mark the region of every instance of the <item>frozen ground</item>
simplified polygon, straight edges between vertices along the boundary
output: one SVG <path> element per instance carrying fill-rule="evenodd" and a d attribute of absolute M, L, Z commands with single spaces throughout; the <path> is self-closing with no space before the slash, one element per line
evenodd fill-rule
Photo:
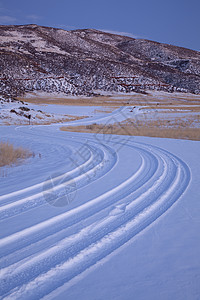
<path fill-rule="evenodd" d="M 8 140 L 14 144 L 24 146 L 34 152 L 35 156 L 28 159 L 24 164 L 4 169 L 0 181 L 1 190 L 0 203 L 0 222 L 1 230 L 0 253 L 0 290 L 2 299 L 100 299 L 116 299 L 120 300 L 139 299 L 180 299 L 197 300 L 200 296 L 200 240 L 199 236 L 200 192 L 200 163 L 199 158 L 200 142 L 152 138 L 61 132 L 58 125 L 44 126 L 0 126 L 1 140 Z M 119 120 L 125 111 L 131 108 L 121 108 L 109 115 L 92 116 L 93 120 L 107 123 L 109 118 Z M 136 107 L 134 114 L 138 112 Z"/>
<path fill-rule="evenodd" d="M 60 122 L 66 122 L 66 119 L 72 121 L 78 117 L 93 117 L 97 118 L 103 114 L 103 116 L 107 113 L 111 112 L 114 108 L 105 107 L 99 106 L 72 106 L 62 105 L 48 104 L 50 105 L 42 104 L 38 105 L 34 104 L 24 103 L 19 101 L 7 102 L 0 101 L 0 125 L 24 125 L 29 124 L 28 116 L 31 115 L 31 124 L 40 123 L 40 124 Z"/>
<path fill-rule="evenodd" d="M 104 107 L 98 106 L 92 107 L 94 106 L 72 106 L 58 105 L 52 104 L 44 105 L 46 104 L 41 105 L 29 104 L 29 107 L 35 110 L 41 110 L 47 113 L 50 113 L 64 115 L 84 116 L 92 116 L 97 115 L 101 113 L 101 115 L 103 111 L 105 112 L 110 111 L 109 107 Z"/>
<path fill-rule="evenodd" d="M 31 115 L 31 124 L 40 123 L 55 123 L 61 122 L 66 125 L 77 125 L 98 123 L 99 124 L 103 124 L 119 122 L 126 120 L 128 118 L 132 117 L 141 112 L 140 107 L 128 106 L 121 107 L 116 109 L 112 107 L 94 106 L 76 106 L 49 104 L 41 104 L 39 105 L 27 103 L 23 103 L 19 101 L 20 102 L 4 102 L 0 103 L 0 125 L 24 125 L 29 124 L 29 120 L 26 116 Z M 86 117 L 87 119 L 83 121 L 81 120 L 73 120 L 77 117 Z M 66 123 L 66 119 L 68 120 Z"/>

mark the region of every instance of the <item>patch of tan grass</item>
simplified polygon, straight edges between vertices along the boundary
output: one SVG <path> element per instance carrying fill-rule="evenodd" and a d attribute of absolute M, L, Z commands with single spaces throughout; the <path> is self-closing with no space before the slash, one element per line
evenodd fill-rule
<path fill-rule="evenodd" d="M 162 127 L 160 121 L 156 121 L 152 122 L 144 123 L 140 122 L 134 123 L 129 122 L 109 125 L 94 124 L 83 126 L 67 126 L 69 127 L 64 126 L 59 129 L 63 131 L 76 132 L 82 132 L 98 134 L 112 134 L 119 135 L 142 136 L 166 138 L 183 139 L 200 141 L 200 128 L 189 128 L 186 126 L 180 124 L 176 127 L 172 128 L 168 127 Z"/>
<path fill-rule="evenodd" d="M 61 118 L 52 118 L 48 120 L 46 119 L 40 119 L 42 120 L 38 122 L 37 119 L 33 120 L 31 123 L 31 125 L 49 125 L 53 124 L 60 123 L 70 122 L 82 119 L 87 118 L 87 116 L 67 116 L 69 117 Z"/>
<path fill-rule="evenodd" d="M 180 106 L 182 105 L 177 106 L 169 105 L 170 106 L 162 105 L 163 104 L 155 106 L 156 105 L 142 107 L 141 109 L 156 109 L 158 113 L 160 109 L 161 110 L 166 110 L 161 112 L 163 113 L 179 113 L 191 112 L 200 112 L 200 105 L 186 106 Z"/>
<path fill-rule="evenodd" d="M 0 167 L 2 167 L 8 165 L 10 165 L 9 166 L 20 162 L 20 161 L 25 159 L 31 156 L 32 155 L 28 150 L 24 149 L 21 147 L 15 147 L 11 144 L 8 142 L 0 142 Z"/>
<path fill-rule="evenodd" d="M 135 105 L 146 106 L 157 105 L 157 103 L 165 105 L 182 105 L 186 104 L 193 105 L 200 103 L 200 95 L 196 95 L 180 93 L 161 93 L 155 94 L 149 91 L 147 95 L 139 94 L 127 95 L 129 94 L 117 95 L 106 96 L 90 97 L 79 97 L 77 98 L 61 97 L 50 95 L 41 96 L 31 95 L 27 97 L 19 97 L 18 99 L 26 102 L 38 104 L 51 104 L 83 106 L 108 106 L 112 107 L 113 106 L 117 107 L 125 105 Z"/>
<path fill-rule="evenodd" d="M 45 97 L 40 97 L 26 98 L 18 97 L 17 99 L 28 103 L 39 104 L 54 104 L 58 105 L 75 106 L 118 106 L 116 107 L 122 106 L 126 104 L 126 100 L 121 100 L 111 99 L 111 97 L 108 97 L 102 96 L 100 97 L 89 97 L 83 98 L 85 97 L 79 98 L 61 98 L 55 97 L 57 98 Z"/>

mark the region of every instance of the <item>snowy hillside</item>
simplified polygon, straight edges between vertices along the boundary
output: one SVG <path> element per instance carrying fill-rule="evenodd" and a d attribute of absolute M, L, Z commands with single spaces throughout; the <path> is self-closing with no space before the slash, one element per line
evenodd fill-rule
<path fill-rule="evenodd" d="M 92 29 L 88 29 L 67 31 L 61 29 L 46 27 L 35 25 L 24 25 L 18 26 L 13 25 L 11 26 L 0 26 L 0 74 L 0 94 L 6 95 L 17 96 L 21 95 L 27 92 L 37 91 L 63 93 L 69 95 L 85 95 L 89 96 L 99 94 L 95 92 L 97 89 L 100 93 L 107 92 L 121 92 L 125 93 L 133 91 L 140 92 L 144 92 L 150 90 L 162 90 L 171 92 L 176 91 L 188 92 L 200 94 L 200 56 L 199 52 L 170 45 L 162 44 L 151 41 L 139 39 L 135 39 L 125 36 L 111 34 Z"/>

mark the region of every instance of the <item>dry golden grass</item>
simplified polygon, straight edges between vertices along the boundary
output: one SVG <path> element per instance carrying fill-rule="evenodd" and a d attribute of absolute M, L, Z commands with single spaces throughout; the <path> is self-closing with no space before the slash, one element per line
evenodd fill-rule
<path fill-rule="evenodd" d="M 158 113 L 161 109 L 162 111 L 162 113 L 178 113 L 176 112 L 183 113 L 181 112 L 185 113 L 186 111 L 189 112 L 200 112 L 200 105 L 180 106 L 182 105 L 177 106 L 171 105 L 166 106 L 161 104 L 161 105 L 154 106 L 156 105 L 148 106 L 146 106 L 141 108 L 142 110 L 147 109 L 156 109 Z"/>
<path fill-rule="evenodd" d="M 200 110 L 200 95 L 196 95 L 180 93 L 158 93 L 148 92 L 148 95 L 137 94 L 131 95 L 109 96 L 105 96 L 86 98 L 87 97 L 75 98 L 58 98 L 60 97 L 53 98 L 53 96 L 37 97 L 33 95 L 33 97 L 21 99 L 28 102 L 40 104 L 40 103 L 85 106 L 99 106 L 108 107 L 112 110 L 115 108 L 122 106 L 143 106 L 147 109 L 156 109 L 158 113 L 155 121 L 149 120 L 140 121 L 128 120 L 119 124 L 109 125 L 107 126 L 94 124 L 85 126 L 62 127 L 60 130 L 76 132 L 83 132 L 111 134 L 124 134 L 141 136 L 160 137 L 182 139 L 200 140 L 200 128 L 194 128 L 199 121 L 199 116 L 184 116 L 181 118 L 172 118 L 174 113 L 188 111 L 188 113 L 199 112 Z M 159 112 L 165 113 L 161 110 L 166 109 L 166 116 L 165 120 L 158 120 Z"/>
<path fill-rule="evenodd" d="M 77 98 L 57 98 L 59 97 L 54 98 L 48 97 L 50 98 L 44 97 L 35 97 L 31 98 L 25 97 L 26 98 L 18 97 L 17 99 L 28 103 L 39 104 L 54 104 L 58 105 L 75 106 L 116 106 L 118 107 L 126 104 L 126 100 L 125 103 L 123 100 L 118 101 L 109 97 L 102 96 L 100 97 L 90 97 L 83 98 L 85 97 Z"/>
<path fill-rule="evenodd" d="M 52 118 L 48 120 L 46 119 L 40 119 L 39 123 L 37 119 L 36 119 L 32 121 L 31 120 L 31 125 L 49 125 L 58 123 L 62 123 L 74 121 L 82 119 L 87 118 L 87 116 L 67 116 L 69 117 L 59 118 Z"/>
<path fill-rule="evenodd" d="M 200 128 L 190 128 L 186 125 L 180 123 L 175 127 L 164 127 L 167 125 L 167 121 L 164 122 L 160 121 L 138 122 L 135 123 L 128 121 L 116 124 L 108 125 L 95 124 L 83 126 L 71 126 L 66 127 L 64 126 L 59 129 L 63 131 L 76 132 L 82 132 L 100 134 L 113 134 L 120 135 L 141 136 L 166 138 L 183 139 L 200 141 Z"/>
<path fill-rule="evenodd" d="M 156 105 L 157 103 L 165 105 L 180 105 L 189 104 L 191 105 L 200 104 L 200 95 L 196 95 L 180 93 L 172 93 L 174 94 L 166 93 L 158 93 L 156 94 L 150 91 L 149 91 L 147 95 L 140 94 L 126 95 L 127 94 L 121 95 L 104 96 L 92 97 L 82 97 L 78 98 L 60 97 L 56 97 L 52 95 L 38 96 L 34 95 L 30 95 L 30 93 L 28 97 L 19 97 L 18 99 L 26 102 L 38 104 L 51 104 L 66 105 L 89 106 L 113 106 L 117 107 L 125 105 L 132 105 L 149 106 Z"/>
<path fill-rule="evenodd" d="M 0 167 L 7 166 L 5 165 L 10 165 L 18 163 L 22 160 L 27 158 L 31 156 L 32 155 L 28 150 L 24 149 L 21 147 L 16 147 L 16 148 L 11 144 L 7 142 L 0 142 Z"/>

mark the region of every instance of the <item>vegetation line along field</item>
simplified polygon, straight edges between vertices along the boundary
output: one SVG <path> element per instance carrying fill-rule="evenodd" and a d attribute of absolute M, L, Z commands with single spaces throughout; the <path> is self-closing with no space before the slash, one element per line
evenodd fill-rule
<path fill-rule="evenodd" d="M 77 126 L 63 126 L 59 129 L 62 131 L 75 132 L 82 132 L 100 134 L 108 134 L 121 135 L 140 136 L 144 136 L 164 138 L 185 139 L 189 140 L 193 140 L 200 141 L 200 128 L 181 128 L 183 127 L 177 128 L 164 128 L 157 126 L 152 121 L 152 124 L 139 124 L 132 126 L 128 124 L 121 123 L 120 127 L 119 124 L 113 124 L 107 125 L 97 124 Z"/>

